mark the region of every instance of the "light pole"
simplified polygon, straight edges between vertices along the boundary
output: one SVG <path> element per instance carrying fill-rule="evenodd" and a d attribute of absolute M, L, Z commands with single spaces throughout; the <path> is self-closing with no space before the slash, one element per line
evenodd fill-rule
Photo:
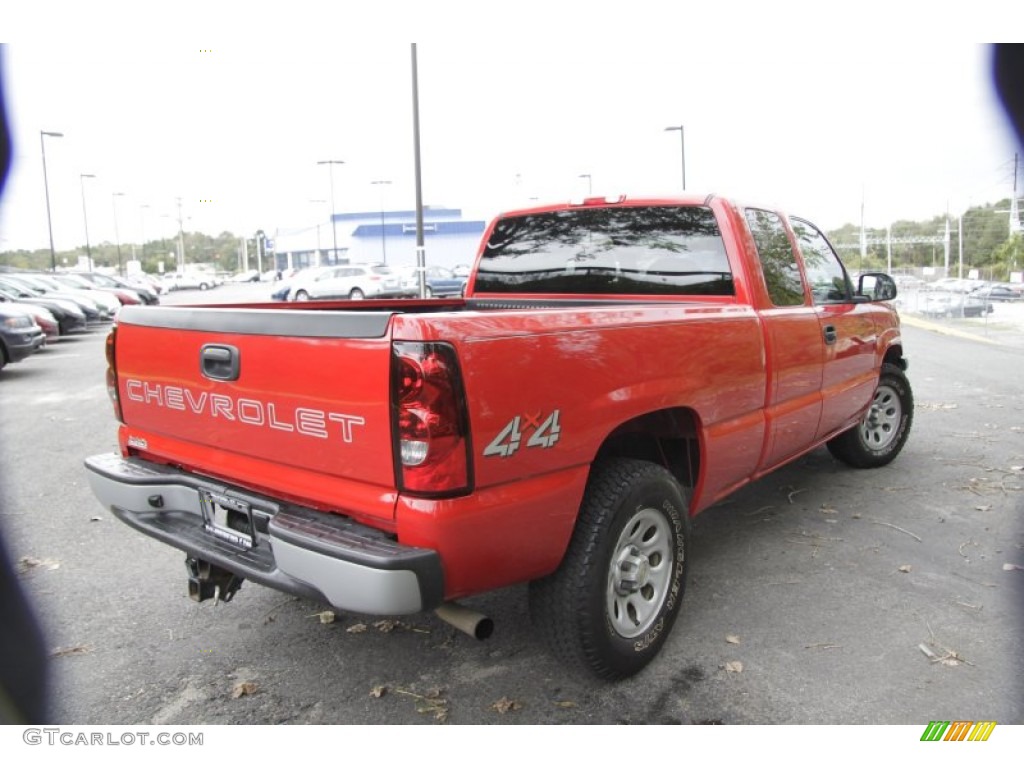
<path fill-rule="evenodd" d="M 386 247 L 386 236 L 384 210 L 384 193 L 383 186 L 392 184 L 390 180 L 375 180 L 370 183 L 381 187 L 380 201 L 381 223 L 382 262 L 385 266 L 387 264 Z"/>
<path fill-rule="evenodd" d="M 120 192 L 114 192 L 112 195 L 112 201 L 114 217 L 115 235 L 115 240 L 117 249 L 118 263 L 118 275 L 123 277 L 122 257 L 119 236 L 117 210 L 117 197 L 124 196 L 124 193 Z"/>
<path fill-rule="evenodd" d="M 45 152 L 45 137 L 63 137 L 62 133 L 58 132 L 42 131 L 41 129 L 40 134 L 44 180 L 44 187 L 46 202 L 48 226 L 50 250 L 51 252 L 51 268 L 54 273 L 56 272 L 56 266 L 55 251 L 52 230 L 52 223 L 50 203 L 48 188 L 48 183 Z"/>
<path fill-rule="evenodd" d="M 140 231 L 141 253 L 140 259 L 144 264 L 145 256 L 145 238 L 144 234 L 145 226 L 145 210 L 150 207 L 147 203 L 140 205 Z"/>
<path fill-rule="evenodd" d="M 313 266 L 320 266 L 321 250 L 320 223 L 318 220 L 316 227 L 317 237 L 317 247 L 315 263 Z M 326 204 L 326 200 L 320 199 L 311 199 L 308 203 L 315 204 Z"/>
<path fill-rule="evenodd" d="M 82 199 L 85 234 L 87 253 L 87 257 L 89 265 L 89 271 L 93 272 L 93 264 L 91 256 L 91 248 L 89 240 L 88 227 L 86 200 L 84 189 L 84 178 L 97 178 L 92 174 L 80 174 L 80 182 Z"/>
<path fill-rule="evenodd" d="M 579 178 L 586 178 L 588 185 L 588 196 L 592 196 L 592 177 L 590 173 L 586 173 L 584 174 L 579 174 Z"/>
<path fill-rule="evenodd" d="M 682 173 L 682 188 L 685 193 L 686 187 L 686 175 L 684 125 L 679 125 L 677 126 L 670 126 L 665 128 L 665 131 L 679 131 L 680 135 L 681 145 Z"/>
<path fill-rule="evenodd" d="M 333 259 L 330 263 L 336 263 L 338 259 L 335 214 L 335 203 L 333 179 L 333 166 L 344 164 L 344 161 L 336 160 L 317 161 L 317 165 L 328 165 L 329 170 L 331 197 L 331 218 L 333 238 Z"/>

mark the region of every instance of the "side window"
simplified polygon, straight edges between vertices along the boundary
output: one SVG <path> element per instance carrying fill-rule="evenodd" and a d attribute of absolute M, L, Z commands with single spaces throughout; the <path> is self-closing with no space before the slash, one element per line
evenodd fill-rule
<path fill-rule="evenodd" d="M 848 303 L 852 294 L 852 287 L 844 267 L 824 235 L 813 225 L 805 220 L 795 218 L 790 220 L 804 261 L 805 270 L 815 304 Z"/>
<path fill-rule="evenodd" d="M 756 245 L 769 296 L 775 306 L 792 306 L 803 305 L 805 298 L 802 279 L 798 264 L 781 218 L 773 212 L 757 209 L 746 209 L 745 215 Z"/>

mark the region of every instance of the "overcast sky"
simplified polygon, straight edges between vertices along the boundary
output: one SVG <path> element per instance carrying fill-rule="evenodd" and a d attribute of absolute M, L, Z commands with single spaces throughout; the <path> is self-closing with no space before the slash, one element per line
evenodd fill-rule
<path fill-rule="evenodd" d="M 183 2 L 157 19 L 127 4 L 97 21 L 98 3 L 85 3 L 49 17 L 44 3 L 31 23 L 4 29 L 3 76 L 15 150 L 14 168 L 0 206 L 0 251 L 48 246 L 40 130 L 65 134 L 44 139 L 56 249 L 83 246 L 87 218 L 90 242 L 115 241 L 115 214 L 122 244 L 176 233 L 179 197 L 186 231 L 295 231 L 329 220 L 331 170 L 317 161 L 343 160 L 333 168 L 335 209 L 340 212 L 414 208 L 411 40 L 417 40 L 424 203 L 463 209 L 465 217 L 485 219 L 504 208 L 587 194 L 675 193 L 682 189 L 681 136 L 665 127 L 684 125 L 687 191 L 719 193 L 778 206 L 830 228 L 860 221 L 862 200 L 867 226 L 953 213 L 1012 195 L 1015 147 L 991 86 L 989 47 L 951 37 L 890 31 L 880 40 L 871 33 L 882 15 L 854 21 L 839 16 L 807 25 L 779 23 L 767 7 L 732 5 L 715 15 L 696 16 L 681 3 L 633 3 L 617 17 L 598 18 L 592 4 L 523 2 L 498 14 L 485 4 L 420 4 L 418 16 L 351 11 L 348 3 L 293 5 L 255 24 Z"/>

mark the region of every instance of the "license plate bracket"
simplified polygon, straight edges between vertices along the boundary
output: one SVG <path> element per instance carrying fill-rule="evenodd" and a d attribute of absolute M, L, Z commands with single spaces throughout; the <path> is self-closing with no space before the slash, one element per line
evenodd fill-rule
<path fill-rule="evenodd" d="M 255 524 L 251 506 L 248 502 L 223 494 L 207 490 L 200 490 L 199 494 L 203 516 L 203 528 L 213 536 L 240 549 L 249 550 L 256 546 Z"/>

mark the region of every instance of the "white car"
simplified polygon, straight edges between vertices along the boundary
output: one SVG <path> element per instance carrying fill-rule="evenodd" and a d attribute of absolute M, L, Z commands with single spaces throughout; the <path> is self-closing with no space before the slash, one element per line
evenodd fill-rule
<path fill-rule="evenodd" d="M 394 297 L 410 295 L 403 287 L 401 277 L 389 267 L 382 265 L 349 264 L 333 266 L 320 269 L 307 275 L 301 275 L 293 282 L 290 298 L 295 301 L 303 301 L 311 299 L 353 299 Z"/>
<path fill-rule="evenodd" d="M 205 290 L 212 288 L 220 284 L 220 280 L 214 276 L 196 272 L 186 272 L 184 273 L 170 273 L 165 275 L 163 279 L 163 286 L 168 290 L 196 289 Z"/>

